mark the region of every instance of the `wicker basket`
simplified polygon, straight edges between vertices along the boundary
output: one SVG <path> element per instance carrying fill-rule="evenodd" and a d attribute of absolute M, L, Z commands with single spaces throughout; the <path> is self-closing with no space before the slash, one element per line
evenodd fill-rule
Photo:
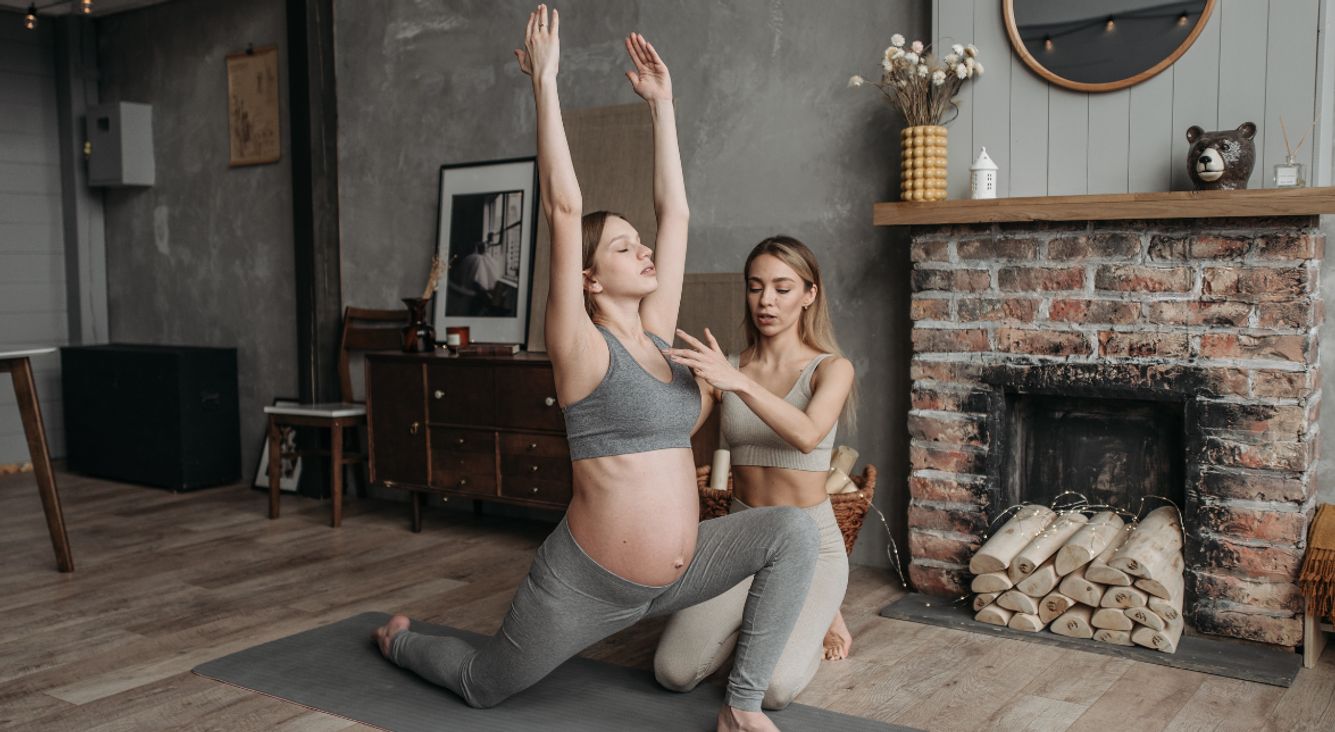
<path fill-rule="evenodd" d="M 858 491 L 829 495 L 832 507 L 843 537 L 846 551 L 850 553 L 863 523 L 868 508 L 874 496 L 877 478 L 877 471 L 874 465 L 867 464 L 861 475 L 850 476 L 852 480 L 858 487 Z M 733 495 L 732 477 L 730 472 L 727 490 L 717 490 L 709 487 L 710 466 L 699 466 L 697 470 L 697 488 L 699 496 L 701 521 L 728 515 Z"/>

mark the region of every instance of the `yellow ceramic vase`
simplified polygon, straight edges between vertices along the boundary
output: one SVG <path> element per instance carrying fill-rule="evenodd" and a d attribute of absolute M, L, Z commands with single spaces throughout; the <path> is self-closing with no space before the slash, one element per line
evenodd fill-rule
<path fill-rule="evenodd" d="M 905 201 L 932 201 L 945 199 L 947 188 L 947 128 L 939 125 L 924 125 L 905 128 L 901 133 L 901 199 Z"/>

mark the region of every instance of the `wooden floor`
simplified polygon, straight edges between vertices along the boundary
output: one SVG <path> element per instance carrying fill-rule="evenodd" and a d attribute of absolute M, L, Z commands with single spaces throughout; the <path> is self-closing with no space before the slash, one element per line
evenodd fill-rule
<path fill-rule="evenodd" d="M 57 574 L 32 475 L 0 476 L 0 730 L 279 730 L 284 732 L 368 729 L 359 725 L 194 676 L 188 670 L 203 661 L 365 610 L 403 611 L 421 619 L 484 632 L 494 631 L 548 524 L 432 511 L 421 534 L 410 533 L 404 504 L 351 500 L 341 530 L 328 529 L 326 504 L 286 498 L 283 519 L 267 521 L 265 495 L 241 486 L 184 494 L 58 475 L 78 571 L 72 575 Z M 855 637 L 853 658 L 824 666 L 798 702 L 930 730 L 1330 730 L 1335 729 L 1335 646 L 1288 690 L 1120 659 L 880 618 L 875 613 L 898 592 L 884 570 L 856 568 L 844 608 Z M 588 656 L 647 669 L 662 621 L 646 622 L 589 649 Z"/>

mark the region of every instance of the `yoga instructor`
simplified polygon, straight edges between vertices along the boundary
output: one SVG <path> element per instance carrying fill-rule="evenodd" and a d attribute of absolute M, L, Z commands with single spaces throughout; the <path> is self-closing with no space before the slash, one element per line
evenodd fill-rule
<path fill-rule="evenodd" d="M 654 195 L 658 226 L 656 251 L 644 245 L 632 224 L 607 211 L 585 214 L 563 127 L 556 84 L 559 55 L 559 15 L 542 4 L 528 19 L 524 50 L 516 51 L 521 70 L 531 78 L 537 108 L 538 158 L 542 202 L 551 230 L 551 279 L 546 311 L 546 343 L 554 368 L 557 396 L 564 409 L 573 473 L 573 497 L 566 516 L 538 550 L 528 576 L 521 582 L 498 634 L 474 646 L 462 640 L 412 633 L 406 616 L 396 615 L 374 635 L 388 659 L 455 693 L 474 707 L 492 706 L 535 683 L 588 646 L 649 616 L 669 614 L 719 594 L 754 575 L 740 626 L 736 658 L 717 720 L 718 730 L 776 730 L 760 709 L 772 672 L 795 624 L 812 575 L 819 544 L 817 525 L 805 512 L 793 507 L 755 509 L 700 524 L 690 437 L 710 407 L 688 367 L 668 362 L 664 354 L 676 329 L 685 265 L 688 213 L 668 69 L 652 46 L 636 33 L 624 41 L 635 70 L 626 74 L 634 91 L 648 103 L 654 126 Z"/>
<path fill-rule="evenodd" d="M 801 615 L 777 664 L 762 706 L 782 710 L 813 679 L 822 658 L 843 659 L 852 642 L 839 610 L 847 586 L 848 564 L 843 538 L 825 488 L 839 416 L 847 412 L 855 378 L 852 364 L 840 354 L 830 320 L 819 264 L 811 250 L 795 238 L 775 235 L 754 246 L 744 265 L 747 311 L 744 327 L 748 346 L 738 355 L 727 357 L 707 330 L 708 345 L 684 335 L 691 348 L 669 350 L 672 360 L 691 367 L 707 384 L 708 397 L 721 403 L 720 431 L 731 455 L 734 490 L 731 516 L 762 506 L 795 506 L 811 516 L 821 531 L 821 548 L 813 581 L 801 601 Z M 723 665 L 738 639 L 750 583 L 749 578 L 722 595 L 673 615 L 665 629 L 655 656 L 655 676 L 664 687 L 687 692 Z"/>

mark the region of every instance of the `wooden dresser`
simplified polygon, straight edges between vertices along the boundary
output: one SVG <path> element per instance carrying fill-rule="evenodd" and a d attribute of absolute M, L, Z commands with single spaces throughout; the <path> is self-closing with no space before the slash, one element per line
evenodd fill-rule
<path fill-rule="evenodd" d="M 377 485 L 410 491 L 413 498 L 413 531 L 420 531 L 422 498 L 427 493 L 559 510 L 566 508 L 571 496 L 571 468 L 562 412 L 557 404 L 551 362 L 545 355 L 525 353 L 497 358 L 457 358 L 434 354 L 371 353 L 365 358 L 369 431 L 370 479 Z"/>

